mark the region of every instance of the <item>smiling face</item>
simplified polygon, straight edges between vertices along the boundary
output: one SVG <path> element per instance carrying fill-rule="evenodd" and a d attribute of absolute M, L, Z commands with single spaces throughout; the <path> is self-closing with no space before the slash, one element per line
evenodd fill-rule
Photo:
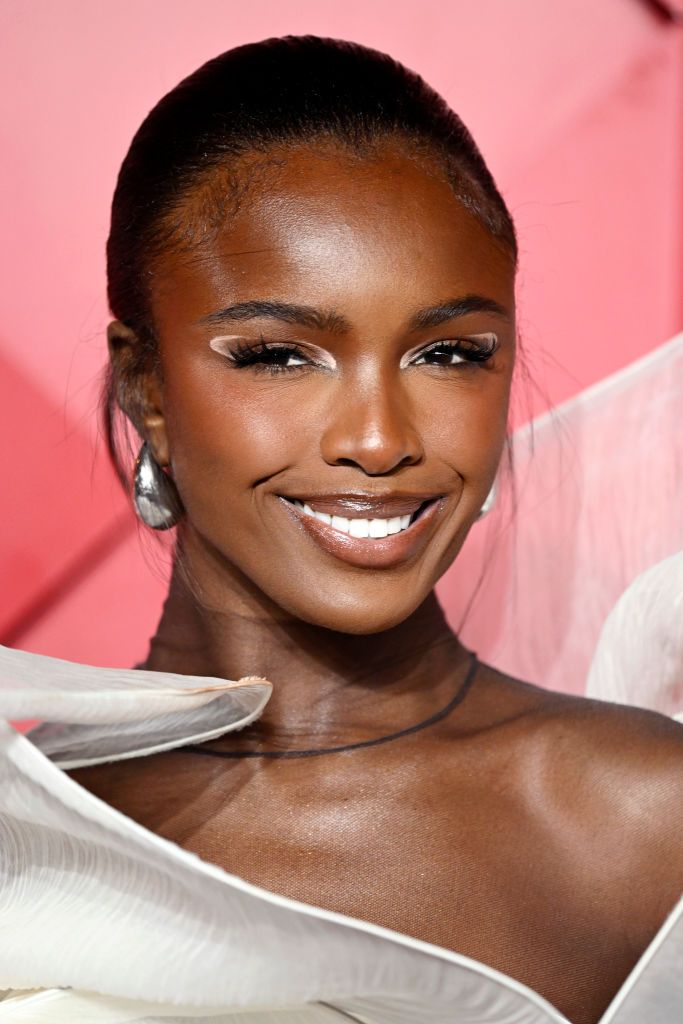
<path fill-rule="evenodd" d="M 492 484 L 504 442 L 514 349 L 514 273 L 511 257 L 456 197 L 443 175 L 389 143 L 370 159 L 312 147 L 295 149 L 251 186 L 237 213 L 188 252 L 168 253 L 154 264 L 152 310 L 163 369 L 159 385 L 149 385 L 151 439 L 159 459 L 168 462 L 185 506 L 182 541 L 191 569 L 226 609 L 239 599 L 340 632 L 373 633 L 405 620 L 423 601 L 455 557 Z"/>

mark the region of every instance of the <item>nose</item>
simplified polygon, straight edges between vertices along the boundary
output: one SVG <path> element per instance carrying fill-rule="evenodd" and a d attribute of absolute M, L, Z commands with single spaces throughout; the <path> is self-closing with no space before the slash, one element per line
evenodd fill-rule
<path fill-rule="evenodd" d="M 423 444 L 415 423 L 410 401 L 396 380 L 377 380 L 372 383 L 350 382 L 332 397 L 332 411 L 321 441 L 321 454 L 329 465 L 354 465 L 370 476 L 388 474 L 403 466 L 416 464 L 424 457 Z"/>

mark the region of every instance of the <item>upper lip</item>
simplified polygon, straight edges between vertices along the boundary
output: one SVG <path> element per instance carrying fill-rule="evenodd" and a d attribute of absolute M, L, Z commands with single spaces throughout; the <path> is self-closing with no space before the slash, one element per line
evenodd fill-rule
<path fill-rule="evenodd" d="M 371 518 L 389 518 L 413 514 L 425 503 L 439 498 L 443 495 L 430 492 L 402 492 L 394 491 L 383 495 L 354 492 L 317 493 L 303 492 L 295 494 L 284 494 L 280 496 L 290 501 L 299 501 L 310 506 L 313 511 L 352 518 L 366 517 Z"/>

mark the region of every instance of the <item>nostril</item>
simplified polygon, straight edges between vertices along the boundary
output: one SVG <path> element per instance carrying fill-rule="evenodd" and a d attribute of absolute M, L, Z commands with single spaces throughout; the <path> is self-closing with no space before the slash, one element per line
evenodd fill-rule
<path fill-rule="evenodd" d="M 350 406 L 335 418 L 333 422 L 325 431 L 321 439 L 320 450 L 325 461 L 331 465 L 359 467 L 368 475 L 384 475 L 421 460 L 423 453 L 421 442 L 417 435 L 403 425 L 385 425 L 382 430 L 376 422 L 368 423 L 368 417 L 361 414 L 360 410 Z"/>

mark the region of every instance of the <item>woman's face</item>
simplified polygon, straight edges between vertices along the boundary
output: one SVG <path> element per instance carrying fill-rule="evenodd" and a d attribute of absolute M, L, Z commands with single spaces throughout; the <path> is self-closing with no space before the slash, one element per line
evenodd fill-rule
<path fill-rule="evenodd" d="M 155 435 L 168 449 L 171 469 L 186 509 L 185 546 L 195 563 L 200 559 L 228 591 L 256 592 L 286 614 L 320 626 L 351 633 L 372 633 L 394 626 L 414 612 L 455 557 L 492 484 L 504 442 L 515 339 L 512 261 L 437 172 L 389 145 L 370 159 L 302 147 L 255 176 L 236 214 L 186 252 L 165 255 L 154 268 L 152 309 L 160 347 L 162 378 L 156 397 L 162 418 Z"/>

